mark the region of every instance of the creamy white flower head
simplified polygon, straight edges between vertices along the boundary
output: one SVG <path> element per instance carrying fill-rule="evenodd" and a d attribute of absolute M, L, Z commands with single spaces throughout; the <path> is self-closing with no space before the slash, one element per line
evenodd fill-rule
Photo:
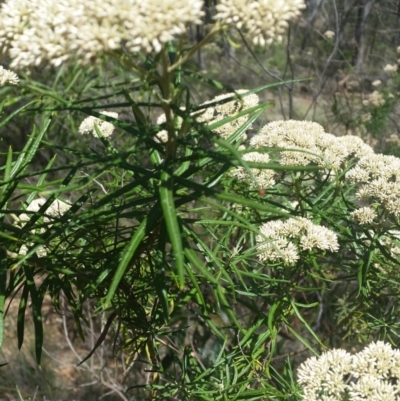
<path fill-rule="evenodd" d="M 104 137 L 110 137 L 115 129 L 114 125 L 108 122 L 93 116 L 89 116 L 83 120 L 79 127 L 79 133 L 84 134 L 91 134 L 95 137 L 99 137 L 95 129 L 96 124 Z M 102 111 L 99 113 L 117 119 L 118 117 L 118 113 L 114 112 Z"/>
<path fill-rule="evenodd" d="M 331 30 L 328 30 L 323 34 L 325 38 L 330 39 L 334 38 L 335 36 L 335 32 Z"/>
<path fill-rule="evenodd" d="M 314 249 L 329 250 L 333 252 L 338 251 L 339 247 L 336 234 L 327 228 L 322 226 L 316 225 L 306 218 L 291 218 L 285 221 L 273 221 L 265 223 L 260 227 L 260 234 L 256 238 L 259 253 L 258 256 L 260 261 L 264 261 L 269 260 L 273 261 L 282 260 L 287 263 L 291 263 L 299 259 L 299 251 L 310 250 Z"/>
<path fill-rule="evenodd" d="M 360 166 L 357 165 L 349 171 L 346 175 L 346 177 L 350 182 L 359 183 L 368 182 L 370 179 L 370 172 L 365 170 Z"/>
<path fill-rule="evenodd" d="M 311 250 L 317 248 L 323 250 L 329 250 L 332 252 L 337 252 L 339 249 L 339 245 L 337 239 L 337 235 L 326 227 L 315 225 L 311 223 L 307 223 L 306 230 L 305 234 L 301 236 L 300 243 L 300 247 L 304 250 Z"/>
<path fill-rule="evenodd" d="M 199 24 L 204 14 L 202 0 L 164 0 L 162 4 L 157 0 L 88 0 L 84 2 L 77 0 L 6 0 L 0 7 L 0 47 L 3 53 L 11 56 L 11 68 L 24 68 L 49 64 L 57 67 L 62 63 L 73 59 L 82 64 L 88 64 L 97 57 L 108 52 L 124 48 L 133 51 L 158 52 L 165 43 L 185 33 L 187 24 Z"/>
<path fill-rule="evenodd" d="M 400 136 L 396 134 L 392 134 L 387 138 L 384 140 L 387 142 L 392 143 L 396 145 L 396 146 L 400 146 Z"/>
<path fill-rule="evenodd" d="M 361 120 L 363 123 L 367 123 L 367 122 L 371 121 L 372 117 L 371 113 L 367 112 L 369 113 L 365 113 L 361 115 Z"/>
<path fill-rule="evenodd" d="M 400 216 L 400 159 L 394 156 L 390 156 L 379 154 L 371 154 L 361 158 L 354 167 L 346 173 L 346 179 L 351 182 L 360 185 L 356 195 L 359 199 L 376 203 L 388 211 L 396 216 Z"/>
<path fill-rule="evenodd" d="M 305 121 L 300 121 L 291 120 L 287 121 L 275 121 L 268 124 L 262 128 L 260 132 L 251 139 L 250 144 L 253 148 L 268 147 L 277 147 L 295 149 L 300 151 L 281 151 L 281 164 L 292 165 L 306 165 L 312 162 L 318 162 L 320 159 L 318 149 L 315 142 L 324 134 L 324 130 L 322 126 L 316 123 Z"/>
<path fill-rule="evenodd" d="M 166 144 L 168 141 L 168 132 L 165 130 L 161 130 L 155 135 L 154 140 L 158 143 Z"/>
<path fill-rule="evenodd" d="M 206 123 L 209 125 L 216 123 L 228 117 L 233 117 L 237 114 L 258 105 L 259 103 L 259 97 L 255 94 L 250 94 L 246 96 L 240 97 L 236 99 L 209 107 L 193 114 L 197 121 L 201 123 Z M 245 115 L 239 117 L 232 121 L 224 124 L 217 128 L 212 130 L 225 139 L 229 138 L 238 129 L 247 122 L 249 115 Z M 225 94 L 217 96 L 211 100 L 204 103 L 200 106 L 206 106 L 211 103 L 221 102 L 236 95 L 243 95 L 249 91 L 244 89 L 240 89 L 233 93 Z M 246 134 L 244 132 L 241 138 L 245 138 Z M 248 127 L 249 130 L 252 127 Z"/>
<path fill-rule="evenodd" d="M 372 82 L 372 86 L 377 88 L 378 87 L 382 84 L 381 80 L 376 80 Z"/>
<path fill-rule="evenodd" d="M 38 212 L 42 206 L 46 203 L 46 199 L 41 197 L 40 198 L 32 200 L 30 204 L 27 206 L 26 210 L 30 212 Z M 19 216 L 19 220 L 23 223 L 20 223 L 23 225 L 30 220 L 33 214 L 31 213 L 28 214 L 24 213 Z"/>
<path fill-rule="evenodd" d="M 360 137 L 353 135 L 344 135 L 346 136 L 337 137 L 337 141 L 343 146 L 345 147 L 347 152 L 348 152 L 348 156 L 355 156 L 356 158 L 360 158 L 367 155 L 375 153 L 374 152 L 373 148 L 364 142 Z"/>
<path fill-rule="evenodd" d="M 47 223 L 54 221 L 54 218 L 60 217 L 66 213 L 71 207 L 71 205 L 59 199 L 55 199 L 50 205 L 44 212 L 45 217 L 43 219 L 44 222 Z M 19 223 L 22 227 L 26 225 L 35 213 L 39 211 L 46 202 L 47 200 L 41 197 L 33 200 L 28 206 L 26 210 L 33 213 L 24 213 L 19 216 Z M 47 246 L 41 246 L 36 250 L 36 254 L 39 258 L 47 256 Z M 26 255 L 28 251 L 28 247 L 26 245 L 22 245 L 19 251 L 19 255 Z M 46 231 L 46 227 L 41 227 L 39 231 L 42 235 Z M 32 230 L 32 233 L 35 233 L 35 230 Z M 47 226 L 51 227 L 52 223 Z M 32 246 L 33 242 L 29 245 Z"/>
<path fill-rule="evenodd" d="M 129 34 L 132 39 L 128 39 L 127 46 L 133 53 L 142 50 L 149 52 L 153 51 L 159 52 L 164 44 L 172 40 L 177 36 L 185 34 L 187 24 L 202 24 L 201 18 L 204 14 L 203 9 L 204 3 L 200 0 L 163 0 L 162 4 L 157 0 L 151 0 L 141 1 L 137 0 L 135 3 L 135 9 L 129 13 L 136 12 L 136 17 L 126 22 L 130 29 Z"/>
<path fill-rule="evenodd" d="M 368 99 L 364 100 L 363 103 L 364 105 L 368 106 L 379 107 L 385 104 L 385 100 L 382 95 L 379 91 L 376 90 L 369 94 Z"/>
<path fill-rule="evenodd" d="M 373 208 L 369 207 L 362 207 L 350 213 L 350 217 L 361 224 L 367 224 L 371 223 L 377 218 L 377 214 Z"/>
<path fill-rule="evenodd" d="M 392 64 L 388 64 L 384 67 L 384 71 L 389 73 L 393 73 L 397 72 L 398 69 L 398 65 L 397 64 L 391 65 Z"/>
<path fill-rule="evenodd" d="M 364 375 L 356 382 L 352 382 L 349 390 L 350 396 L 350 400 L 367 400 L 394 401 L 398 400 L 396 387 L 387 381 L 383 381 L 371 375 Z"/>
<path fill-rule="evenodd" d="M 4 86 L 6 84 L 16 85 L 19 83 L 19 79 L 17 75 L 13 72 L 4 68 L 3 66 L 0 66 L 0 86 Z"/>
<path fill-rule="evenodd" d="M 256 181 L 254 182 L 248 172 L 245 168 L 240 166 L 234 169 L 230 174 L 234 177 L 241 181 L 250 181 L 250 187 L 258 189 L 264 189 L 274 185 L 275 181 L 273 178 L 274 174 L 274 170 L 262 169 L 256 169 L 254 168 L 250 169 Z M 256 152 L 251 152 L 243 155 L 243 160 L 252 162 L 269 163 L 269 158 L 268 154 L 264 153 Z"/>
<path fill-rule="evenodd" d="M 337 170 L 347 158 L 353 155 L 359 156 L 370 152 L 369 148 L 363 141 L 352 136 L 338 137 L 325 132 L 323 127 L 318 123 L 307 121 L 301 121 L 289 120 L 287 121 L 275 121 L 268 124 L 261 129 L 260 132 L 251 139 L 250 144 L 253 148 L 267 147 L 275 147 L 292 149 L 287 151 L 280 151 L 280 163 L 286 165 L 307 165 L 311 163 L 315 163 L 328 169 Z"/>
<path fill-rule="evenodd" d="M 393 350 L 390 344 L 379 342 L 372 343 L 359 353 L 352 356 L 345 351 L 339 349 L 329 351 L 323 354 L 319 358 L 311 357 L 300 365 L 297 374 L 299 383 L 303 389 L 303 401 L 330 399 L 358 401 L 364 400 L 377 401 L 398 401 L 399 390 L 396 384 L 400 366 L 400 355 L 398 350 Z"/>
<path fill-rule="evenodd" d="M 315 357 L 311 357 L 301 364 L 297 372 L 298 380 L 299 384 L 303 387 L 304 391 L 303 400 L 321 400 L 319 394 L 323 391 L 328 392 L 327 396 L 334 397 L 331 399 L 342 399 L 346 389 L 346 385 L 344 381 L 345 377 L 351 372 L 352 364 L 352 355 L 341 349 L 335 349 L 323 353 L 319 358 Z"/>
<path fill-rule="evenodd" d="M 394 357 L 394 351 L 391 346 L 391 345 L 382 341 L 378 341 L 375 343 L 371 343 L 361 351 L 354 356 L 353 363 L 353 369 L 352 373 L 356 378 L 365 375 L 372 376 L 378 379 L 383 379 L 391 376 L 391 368 L 395 365 L 396 361 Z"/>
<path fill-rule="evenodd" d="M 259 0 L 255 1 L 241 0 L 220 0 L 216 6 L 217 14 L 214 18 L 228 25 L 234 26 L 238 29 L 243 30 L 251 37 L 254 44 L 263 46 L 271 44 L 274 41 L 282 42 L 282 36 L 286 29 L 289 21 L 297 17 L 301 14 L 301 10 L 305 8 L 305 4 L 303 0 Z"/>
<path fill-rule="evenodd" d="M 55 199 L 50 205 L 44 212 L 45 218 L 44 216 L 44 221 L 47 222 L 51 221 L 51 218 L 60 217 L 66 213 L 71 207 L 71 205 L 59 199 Z M 25 225 L 32 217 L 34 213 L 38 212 L 47 201 L 45 198 L 40 197 L 31 201 L 31 203 L 27 206 L 26 210 L 33 213 L 24 213 L 19 216 L 19 220 L 21 221 L 21 225 Z"/>
<path fill-rule="evenodd" d="M 399 53 L 400 55 L 400 46 L 398 46 L 396 50 L 398 55 Z"/>

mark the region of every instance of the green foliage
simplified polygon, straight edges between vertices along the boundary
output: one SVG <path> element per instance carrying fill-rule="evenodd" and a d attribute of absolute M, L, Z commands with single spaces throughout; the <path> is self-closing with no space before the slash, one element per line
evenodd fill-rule
<path fill-rule="evenodd" d="M 116 343 L 115 352 L 123 352 L 127 359 L 145 361 L 146 379 L 136 372 L 126 385 L 125 397 L 156 400 L 301 400 L 301 392 L 294 379 L 293 367 L 298 364 L 297 354 L 318 354 L 344 337 L 348 345 L 378 337 L 398 344 L 399 330 L 397 316 L 400 303 L 398 264 L 398 218 L 376 204 L 379 220 L 363 225 L 352 220 L 349 214 L 360 206 L 356 185 L 346 180 L 346 174 L 358 160 L 353 156 L 334 171 L 315 162 L 308 165 L 283 165 L 280 158 L 282 149 L 266 148 L 258 150 L 271 156 L 269 164 L 245 160 L 242 137 L 263 115 L 270 103 L 265 102 L 214 122 L 199 122 L 194 113 L 206 113 L 206 108 L 236 101 L 240 105 L 248 95 L 270 91 L 275 85 L 264 85 L 207 105 L 195 104 L 190 85 L 201 85 L 216 89 L 227 89 L 223 84 L 202 76 L 182 62 L 184 54 L 169 47 L 154 59 L 148 57 L 139 70 L 127 55 L 116 61 L 131 72 L 122 75 L 119 69 L 107 71 L 107 81 L 100 88 L 94 70 L 60 70 L 52 85 L 46 86 L 27 78 L 22 89 L 30 101 L 1 121 L 3 126 L 29 110 L 35 118 L 35 126 L 22 150 L 6 149 L 0 187 L 2 253 L 0 276 L 0 346 L 3 339 L 6 299 L 19 298 L 17 333 L 18 347 L 24 344 L 26 311 L 32 315 L 37 363 L 41 362 L 44 337 L 42 306 L 47 294 L 60 313 L 62 300 L 67 301 L 80 336 L 85 338 L 85 305 L 94 301 L 96 313 L 107 316 L 88 358 L 105 342 Z M 338 234 L 340 253 L 313 248 L 300 250 L 300 258 L 293 262 L 260 259 L 260 227 L 263 223 L 303 217 Z M 111 123 L 119 134 L 111 139 L 103 134 L 98 124 L 94 126 L 96 137 L 78 137 L 79 120 L 90 115 Z M 373 109 L 369 130 L 379 133 L 393 105 L 388 100 L 384 107 Z M 255 190 L 253 169 L 274 170 L 276 185 Z M 243 117 L 247 119 L 225 140 L 217 130 Z M 54 154 L 44 167 L 32 168 L 39 150 Z M 70 204 L 67 212 L 50 214 L 49 209 L 56 199 Z M 250 178 L 241 180 L 233 178 L 231 170 L 242 166 Z M 119 119 L 98 113 L 104 109 L 125 112 Z M 36 211 L 29 208 L 33 200 L 45 198 Z M 161 111 L 166 116 L 165 123 L 154 123 Z M 168 139 L 164 143 L 156 135 L 165 129 Z M 64 134 L 58 142 L 56 132 Z"/>

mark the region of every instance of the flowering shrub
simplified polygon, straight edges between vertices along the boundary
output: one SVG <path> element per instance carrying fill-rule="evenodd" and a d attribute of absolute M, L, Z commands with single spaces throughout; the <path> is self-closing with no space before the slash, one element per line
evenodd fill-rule
<path fill-rule="evenodd" d="M 399 158 L 378 154 L 361 139 L 353 135 L 335 136 L 313 121 L 261 121 L 269 102 L 263 102 L 264 92 L 277 84 L 234 90 L 193 70 L 190 57 L 220 34 L 227 35 L 234 28 L 242 30 L 257 46 L 280 40 L 286 26 L 304 7 L 304 1 L 222 0 L 214 7 L 197 0 L 156 2 L 152 0 L 86 1 L 4 1 L 0 8 L 0 49 L 11 61 L 11 67 L 22 71 L 47 65 L 57 70 L 57 84 L 45 85 L 0 69 L 0 83 L 18 85 L 34 100 L 4 119 L 2 125 L 27 109 L 34 112 L 36 125 L 22 151 L 7 150 L 0 192 L 3 243 L 0 276 L 0 345 L 3 339 L 5 299 L 20 298 L 18 340 L 22 346 L 26 305 L 31 301 L 37 361 L 41 361 L 43 337 L 42 305 L 47 294 L 60 314 L 65 312 L 61 306 L 67 303 L 82 337 L 87 305 L 107 317 L 87 359 L 104 343 L 113 342 L 128 368 L 113 388 L 121 399 L 182 400 L 269 399 L 301 399 L 305 397 L 355 397 L 393 395 L 395 367 L 380 366 L 372 380 L 365 372 L 376 369 L 343 351 L 332 351 L 301 366 L 298 383 L 294 382 L 289 342 L 296 344 L 295 354 L 326 347 L 327 338 L 348 337 L 363 341 L 386 336 L 393 342 L 399 326 L 387 314 L 388 303 L 393 317 L 400 308 L 398 292 L 399 222 L 400 207 L 398 182 Z M 46 147 L 64 157 L 60 163 L 53 156 L 44 168 L 34 170 L 31 165 L 40 147 Z M 192 94 L 192 81 L 224 92 L 208 100 L 200 100 Z M 187 26 L 205 24 L 205 37 L 194 45 L 186 38 Z M 60 132 L 68 131 L 68 144 L 51 143 L 45 136 L 56 124 Z M 91 86 L 94 71 L 101 62 L 111 69 Z M 369 101 L 383 102 L 379 96 L 371 94 Z M 388 345 L 375 344 L 390 355 Z M 353 374 L 351 385 L 344 381 Z"/>

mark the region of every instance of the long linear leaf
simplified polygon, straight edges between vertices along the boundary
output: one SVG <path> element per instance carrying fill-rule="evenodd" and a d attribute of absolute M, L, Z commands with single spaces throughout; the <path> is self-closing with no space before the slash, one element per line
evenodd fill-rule
<path fill-rule="evenodd" d="M 91 357 L 102 343 L 103 343 L 107 335 L 109 329 L 112 323 L 117 315 L 117 312 L 113 312 L 108 318 L 103 330 L 100 335 L 95 344 L 93 348 L 85 358 L 81 361 L 78 363 L 77 367 L 81 365 Z"/>
<path fill-rule="evenodd" d="M 26 306 L 28 301 L 29 289 L 27 285 L 25 283 L 21 296 L 18 309 L 17 324 L 18 349 L 21 349 L 24 339 L 25 317 Z"/>
<path fill-rule="evenodd" d="M 185 247 L 184 253 L 187 259 L 192 265 L 194 267 L 198 270 L 201 275 L 212 283 L 218 285 L 219 285 L 219 283 L 215 276 L 209 272 L 207 268 L 204 266 L 204 262 L 203 262 L 199 259 L 194 251 L 188 247 Z"/>
<path fill-rule="evenodd" d="M 39 101 L 37 99 L 26 104 L 9 115 L 4 119 L 5 120 L 0 121 L 0 127 L 1 127 L 8 123 L 11 119 L 22 111 L 27 108 L 31 105 Z"/>
<path fill-rule="evenodd" d="M 271 207 L 236 195 L 235 194 L 224 192 L 226 193 L 219 193 L 214 195 L 217 199 L 247 206 L 256 210 L 273 213 L 279 216 L 288 217 L 292 217 L 292 215 L 280 209 Z"/>
<path fill-rule="evenodd" d="M 297 307 L 297 303 L 293 301 L 291 301 L 291 306 L 293 309 L 298 319 L 302 322 L 309 332 L 314 338 L 318 344 L 324 348 L 325 347 L 324 345 L 312 329 L 308 324 L 299 311 Z"/>
<path fill-rule="evenodd" d="M 171 243 L 177 271 L 178 281 L 178 288 L 182 290 L 184 287 L 184 260 L 182 242 L 174 200 L 173 195 L 173 183 L 171 174 L 166 169 L 161 175 L 161 185 L 159 190 L 160 194 L 160 201 L 167 230 Z"/>
<path fill-rule="evenodd" d="M 35 155 L 41 141 L 51 122 L 51 118 L 47 118 L 41 131 L 37 134 L 33 132 L 27 143 L 24 147 L 16 161 L 13 166 L 10 172 L 6 173 L 9 175 L 9 180 L 12 180 L 18 174 L 22 174 L 28 166 L 31 161 Z M 0 209 L 5 209 L 8 202 L 8 200 L 12 193 L 18 185 L 18 180 L 9 181 L 9 182 L 3 186 L 2 196 L 0 199 Z M 0 214 L 1 218 L 4 214 Z"/>
<path fill-rule="evenodd" d="M 32 306 L 32 313 L 35 332 L 35 350 L 36 360 L 39 366 L 41 362 L 42 347 L 43 341 L 43 324 L 41 312 L 42 300 L 38 293 L 34 280 L 33 274 L 30 266 L 25 266 L 23 267 L 27 280 L 27 285 L 29 292 L 31 296 Z"/>
<path fill-rule="evenodd" d="M 35 155 L 37 150 L 44 135 L 47 131 L 52 121 L 52 117 L 50 116 L 45 119 L 43 126 L 37 135 L 33 133 L 29 141 L 28 142 L 29 146 L 24 148 L 21 153 L 13 167 L 11 173 L 11 177 L 14 177 L 17 172 L 19 172 L 19 174 L 23 173 Z M 22 163 L 24 165 L 22 168 Z"/>
<path fill-rule="evenodd" d="M 109 289 L 107 295 L 105 303 L 106 303 L 106 307 L 110 305 L 111 301 L 122 278 L 125 273 L 126 269 L 136 250 L 144 238 L 146 233 L 147 215 L 136 230 L 129 243 L 125 248 L 115 274 L 113 278 Z"/>

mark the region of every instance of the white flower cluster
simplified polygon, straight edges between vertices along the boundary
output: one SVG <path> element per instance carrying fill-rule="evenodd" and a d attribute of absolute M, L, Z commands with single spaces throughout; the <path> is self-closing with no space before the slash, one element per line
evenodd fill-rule
<path fill-rule="evenodd" d="M 241 181 L 244 180 L 250 180 L 250 188 L 260 189 L 264 189 L 274 185 L 275 183 L 273 170 L 252 168 L 250 170 L 253 175 L 255 182 L 251 178 L 248 171 L 243 167 L 238 167 L 231 172 L 232 176 Z M 252 162 L 269 163 L 269 158 L 268 154 L 264 153 L 256 152 L 251 152 L 243 155 L 243 160 Z"/>
<path fill-rule="evenodd" d="M 346 173 L 346 179 L 351 182 L 357 184 L 359 188 L 356 196 L 361 200 L 380 205 L 390 213 L 393 213 L 396 217 L 400 216 L 400 159 L 394 156 L 390 156 L 379 154 L 371 154 L 360 158 L 356 165 Z"/>
<path fill-rule="evenodd" d="M 175 37 L 186 33 L 186 24 L 199 24 L 204 14 L 202 0 L 165 0 L 161 3 L 157 0 L 81 0 L 7 0 L 0 5 L 0 47 L 2 52 L 9 55 L 12 60 L 11 67 L 20 69 L 28 67 L 49 64 L 57 66 L 66 61 L 77 58 L 82 64 L 87 64 L 101 54 L 124 47 L 133 52 L 142 51 L 146 52 L 159 51 L 163 45 Z"/>
<path fill-rule="evenodd" d="M 384 246 L 388 248 L 390 253 L 393 258 L 398 259 L 400 258 L 400 231 L 398 230 L 388 230 L 386 235 L 385 235 L 379 239 L 380 243 Z M 398 265 L 398 264 L 395 265 L 397 271 Z"/>
<path fill-rule="evenodd" d="M 334 38 L 335 36 L 335 32 L 331 30 L 327 30 L 323 35 L 325 38 L 330 39 Z"/>
<path fill-rule="evenodd" d="M 325 352 L 319 357 L 311 357 L 301 364 L 297 372 L 298 382 L 303 389 L 303 400 L 312 401 L 332 400 L 341 401 L 400 401 L 399 393 L 400 367 L 400 351 L 392 348 L 390 344 L 379 341 L 370 344 L 358 353 L 353 355 L 341 349 L 336 349 Z"/>
<path fill-rule="evenodd" d="M 288 25 L 288 21 L 300 15 L 301 10 L 305 8 L 304 0 L 259 0 L 255 1 L 239 0 L 220 0 L 216 6 L 217 14 L 215 18 L 246 32 L 251 37 L 254 44 L 263 46 L 270 44 L 274 41 L 282 41 L 282 35 Z"/>
<path fill-rule="evenodd" d="M 87 0 L 83 2 L 79 0 L 5 0 L 0 6 L 0 46 L 2 54 L 8 54 L 12 60 L 11 67 L 21 69 L 33 66 L 52 65 L 56 67 L 65 62 L 76 58 L 83 65 L 90 63 L 100 55 L 117 50 L 125 49 L 133 53 L 141 51 L 146 53 L 159 52 L 167 42 L 186 34 L 188 24 L 203 24 L 204 0 L 165 0 L 161 3 L 157 0 Z M 299 15 L 301 9 L 305 8 L 304 0 L 221 0 L 217 6 L 216 21 L 220 22 L 222 28 L 233 25 L 248 32 L 253 39 L 253 43 L 264 45 L 276 40 L 281 40 L 289 20 Z"/>
<path fill-rule="evenodd" d="M 275 121 L 268 124 L 261 129 L 260 132 L 251 139 L 250 144 L 253 148 L 270 147 L 286 148 L 292 150 L 285 150 L 280 152 L 280 163 L 284 165 L 307 165 L 311 163 L 315 163 L 321 166 L 331 169 L 338 169 L 346 159 L 353 155 L 357 157 L 367 154 L 373 153 L 372 148 L 365 144 L 363 140 L 355 136 L 349 136 L 337 137 L 324 131 L 323 127 L 318 123 L 307 121 L 301 121 L 289 120 L 287 121 Z"/>
<path fill-rule="evenodd" d="M 382 95 L 379 91 L 376 90 L 372 92 L 372 93 L 368 95 L 368 99 L 363 100 L 363 105 L 365 106 L 380 107 L 384 105 L 385 104 L 385 100 Z"/>
<path fill-rule="evenodd" d="M 384 67 L 384 71 L 389 73 L 393 73 L 397 72 L 398 68 L 398 65 L 396 64 L 390 65 L 392 64 L 388 64 Z"/>
<path fill-rule="evenodd" d="M 13 72 L 4 68 L 3 66 L 0 66 L 0 86 L 3 86 L 8 83 L 9 84 L 16 85 L 19 83 L 19 79 L 17 75 Z"/>
<path fill-rule="evenodd" d="M 365 113 L 361 115 L 361 120 L 363 123 L 367 123 L 371 121 L 372 117 L 371 113 L 367 112 L 369 113 Z"/>
<path fill-rule="evenodd" d="M 45 211 L 46 216 L 44 218 L 44 222 L 50 222 L 51 218 L 63 216 L 61 215 L 65 214 L 70 208 L 72 206 L 56 198 Z M 39 198 L 32 201 L 28 206 L 26 210 L 30 212 L 38 212 L 42 206 L 48 201 L 44 198 Z M 32 214 L 22 213 L 19 218 L 23 222 L 28 222 L 31 218 Z"/>
<path fill-rule="evenodd" d="M 245 96 L 226 102 L 224 102 L 227 98 L 231 98 L 235 95 L 243 95 L 249 91 L 244 89 L 239 89 L 234 93 L 230 93 L 217 96 L 211 100 L 204 103 L 200 106 L 206 106 L 209 104 L 219 102 L 223 102 L 223 103 L 208 107 L 205 108 L 195 115 L 197 121 L 201 123 L 207 123 L 208 126 L 229 117 L 234 117 L 239 113 L 258 105 L 259 103 L 259 98 L 256 94 L 252 94 Z M 213 131 L 225 139 L 226 139 L 233 135 L 237 129 L 247 122 L 249 115 L 244 115 L 237 118 L 230 122 L 225 123 L 217 128 L 213 129 Z M 245 133 L 241 136 L 245 138 Z"/>
<path fill-rule="evenodd" d="M 72 207 L 68 204 L 56 198 L 45 211 L 45 215 L 43 219 L 44 223 L 51 223 L 54 219 L 63 215 Z M 26 211 L 33 212 L 28 214 L 24 213 L 19 216 L 19 223 L 22 227 L 26 225 L 32 217 L 33 213 L 38 212 L 41 208 L 47 201 L 45 198 L 39 198 L 33 200 L 26 209 Z M 43 257 L 47 255 L 47 251 L 46 247 L 40 247 L 36 252 L 38 257 Z M 22 245 L 19 252 L 20 255 L 26 255 L 28 251 L 28 247 L 26 245 Z M 46 228 L 42 227 L 40 230 L 40 233 L 44 233 Z M 49 227 L 52 225 L 50 224 L 47 226 Z M 31 247 L 34 244 L 30 244 Z"/>
<path fill-rule="evenodd" d="M 81 134 L 92 134 L 97 139 L 98 135 L 95 129 L 95 124 L 101 132 L 104 137 L 110 137 L 115 129 L 114 125 L 108 122 L 93 116 L 89 116 L 83 120 L 78 129 Z M 114 112 L 102 111 L 99 113 L 117 119 L 118 117 L 118 113 Z"/>
<path fill-rule="evenodd" d="M 240 89 L 233 93 L 224 94 L 217 96 L 210 100 L 200 105 L 205 107 L 199 111 L 191 113 L 191 117 L 195 118 L 198 123 L 203 123 L 209 126 L 227 118 L 234 117 L 233 121 L 226 122 L 219 127 L 213 129 L 214 132 L 223 138 L 227 139 L 234 134 L 237 129 L 247 122 L 249 115 L 240 116 L 235 118 L 237 114 L 259 104 L 259 97 L 255 94 L 251 94 L 242 97 L 240 96 L 245 94 L 249 91 L 245 89 Z M 160 130 L 154 138 L 156 142 L 165 143 L 168 141 L 168 134 L 167 130 Z M 166 118 L 165 114 L 161 114 L 157 119 L 157 126 L 166 123 Z M 178 115 L 176 124 L 179 129 L 183 122 L 182 118 Z M 239 98 L 227 102 L 226 99 L 235 97 L 235 94 Z M 210 107 L 207 107 L 209 104 L 223 102 Z M 246 136 L 245 131 L 241 136 L 244 140 Z M 181 110 L 184 111 L 186 107 L 182 107 Z"/>
<path fill-rule="evenodd" d="M 391 143 L 392 143 L 396 146 L 400 146 L 400 136 L 396 134 L 392 134 L 387 138 L 385 140 L 386 142 Z"/>
<path fill-rule="evenodd" d="M 291 218 L 285 221 L 278 220 L 265 223 L 260 227 L 260 234 L 256 238 L 258 245 L 258 256 L 260 261 L 283 261 L 288 264 L 296 262 L 300 258 L 299 251 L 310 250 L 315 249 L 328 250 L 334 252 L 338 251 L 339 247 L 336 234 L 327 228 L 322 226 L 316 225 L 306 218 Z"/>
<path fill-rule="evenodd" d="M 350 217 L 361 224 L 367 224 L 371 223 L 377 218 L 377 214 L 373 208 L 369 207 L 362 207 L 350 213 Z"/>

